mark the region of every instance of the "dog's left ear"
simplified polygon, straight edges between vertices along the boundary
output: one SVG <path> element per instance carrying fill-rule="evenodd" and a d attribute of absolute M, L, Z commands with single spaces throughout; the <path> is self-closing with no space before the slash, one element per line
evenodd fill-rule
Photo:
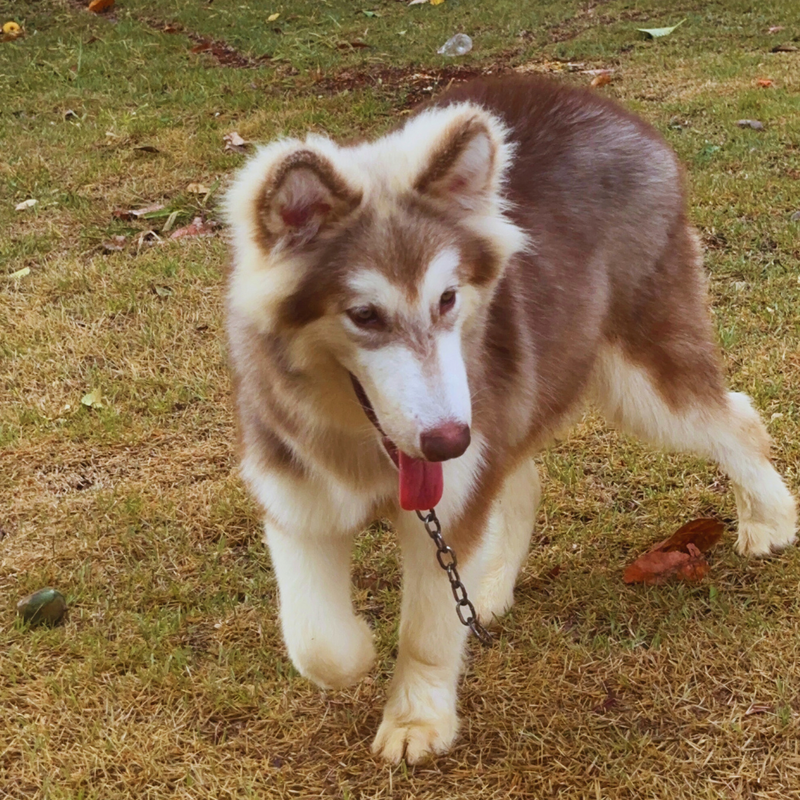
<path fill-rule="evenodd" d="M 422 194 L 469 212 L 480 211 L 493 203 L 499 191 L 506 158 L 505 131 L 499 123 L 481 109 L 472 108 L 457 116 L 446 128 L 421 174 L 414 183 L 414 188 Z"/>

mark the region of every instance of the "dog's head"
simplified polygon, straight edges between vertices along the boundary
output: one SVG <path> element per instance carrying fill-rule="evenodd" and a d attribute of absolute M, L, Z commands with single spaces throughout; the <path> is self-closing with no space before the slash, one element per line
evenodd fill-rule
<path fill-rule="evenodd" d="M 402 452 L 413 458 L 440 461 L 461 455 L 469 443 L 471 402 L 463 344 L 478 328 L 510 255 L 524 247 L 524 234 L 504 215 L 503 180 L 513 154 L 505 126 L 481 107 L 465 103 L 423 111 L 399 130 L 372 142 L 344 148 L 323 137 L 280 141 L 260 151 L 241 171 L 229 193 L 227 207 L 235 254 L 229 301 L 232 313 L 245 315 L 261 329 L 286 338 L 291 367 L 301 373 L 323 357 L 351 375 L 355 393 L 373 422 Z"/>

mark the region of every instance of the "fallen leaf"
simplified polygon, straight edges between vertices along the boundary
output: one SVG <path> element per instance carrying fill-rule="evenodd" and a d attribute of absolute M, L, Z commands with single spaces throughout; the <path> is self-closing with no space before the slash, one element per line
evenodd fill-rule
<path fill-rule="evenodd" d="M 756 130 L 764 130 L 764 124 L 757 120 L 745 119 L 739 119 L 736 124 L 741 128 L 750 128 Z"/>
<path fill-rule="evenodd" d="M 209 189 L 202 184 L 198 183 L 191 183 L 187 186 L 186 191 L 191 194 L 204 195 L 209 193 Z"/>
<path fill-rule="evenodd" d="M 153 230 L 146 231 L 142 231 L 137 238 L 137 256 L 143 246 L 147 243 L 149 244 L 162 243 L 163 239 Z"/>
<path fill-rule="evenodd" d="M 638 29 L 636 30 L 643 33 L 650 38 L 660 38 L 670 34 L 687 20 L 685 18 L 675 25 L 670 27 L 666 27 L 651 29 Z"/>
<path fill-rule="evenodd" d="M 122 235 L 116 235 L 103 242 L 102 245 L 103 249 L 107 252 L 120 252 L 123 250 L 126 243 L 126 236 Z"/>
<path fill-rule="evenodd" d="M 279 18 L 280 14 L 281 13 L 274 13 L 270 15 L 269 15 L 267 19 L 268 22 L 273 22 Z"/>
<path fill-rule="evenodd" d="M 422 4 L 430 2 L 430 0 L 411 0 L 408 5 L 410 6 L 413 5 Z"/>
<path fill-rule="evenodd" d="M 611 689 L 607 689 L 606 693 L 606 697 L 602 703 L 593 709 L 593 713 L 601 714 L 611 710 L 619 705 L 618 695 Z"/>
<path fill-rule="evenodd" d="M 207 41 L 196 45 L 191 48 L 190 52 L 194 54 L 198 54 L 210 50 L 212 47 L 212 43 Z"/>
<path fill-rule="evenodd" d="M 683 526 L 670 537 L 656 545 L 626 568 L 623 577 L 625 583 L 643 583 L 653 585 L 661 584 L 674 577 L 691 582 L 701 581 L 708 573 L 710 568 L 703 554 L 712 548 L 719 540 L 724 529 L 723 523 L 709 517 L 692 521 Z"/>
<path fill-rule="evenodd" d="M 15 211 L 20 211 L 25 210 L 32 207 L 37 204 L 37 200 L 32 198 L 19 203 L 15 207 Z"/>
<path fill-rule="evenodd" d="M 799 47 L 786 43 L 775 46 L 772 48 L 771 52 L 775 53 L 782 52 L 797 52 Z"/>
<path fill-rule="evenodd" d="M 31 271 L 29 267 L 25 267 L 4 277 L 10 279 L 20 279 L 29 275 Z"/>
<path fill-rule="evenodd" d="M 768 29 L 768 34 L 772 34 L 785 30 L 785 26 L 773 26 Z"/>
<path fill-rule="evenodd" d="M 377 12 L 369 10 L 362 10 L 362 14 L 367 17 L 372 18 L 378 17 L 380 16 Z"/>
<path fill-rule="evenodd" d="M 142 152 L 157 154 L 161 152 L 155 147 L 151 145 L 142 145 L 134 147 L 134 150 Z"/>
<path fill-rule="evenodd" d="M 719 541 L 724 531 L 724 524 L 713 518 L 700 518 L 687 523 L 677 530 L 672 536 L 651 548 L 651 552 L 657 550 L 668 552 L 685 549 L 688 544 L 692 544 L 704 553 L 712 549 Z"/>
<path fill-rule="evenodd" d="M 172 240 L 189 237 L 199 236 L 204 237 L 213 235 L 216 224 L 212 221 L 204 221 L 202 217 L 195 217 L 191 224 L 178 229 L 171 234 L 169 238 Z"/>
<path fill-rule="evenodd" d="M 166 205 L 156 203 L 142 208 L 125 210 L 126 209 L 118 209 L 113 211 L 112 214 L 116 219 L 127 220 L 142 218 L 164 209 Z"/>
<path fill-rule="evenodd" d="M 249 143 L 241 137 L 238 133 L 234 131 L 223 136 L 223 140 L 225 143 L 225 152 L 245 152 L 249 144 Z"/>
<path fill-rule="evenodd" d="M 790 217 L 790 221 L 795 222 L 800 222 L 800 210 L 793 212 Z"/>
<path fill-rule="evenodd" d="M 94 13 L 101 13 L 106 11 L 113 7 L 115 0 L 91 0 L 88 7 L 88 10 Z"/>
<path fill-rule="evenodd" d="M 770 713 L 773 711 L 773 707 L 769 705 L 763 704 L 757 704 L 753 703 L 745 712 L 745 716 L 750 716 L 756 714 L 766 713 Z"/>
<path fill-rule="evenodd" d="M 759 87 L 765 88 L 772 87 L 774 84 L 773 80 L 769 79 L 760 79 L 756 82 Z"/>
<path fill-rule="evenodd" d="M 691 582 L 697 582 L 708 574 L 709 568 L 707 561 L 697 548 L 690 544 L 688 548 L 690 552 L 686 553 L 677 551 L 665 552 L 658 551 L 645 554 L 632 564 L 627 567 L 623 575 L 624 583 L 642 583 L 650 585 L 660 585 L 675 577 Z"/>
<path fill-rule="evenodd" d="M 81 399 L 81 403 L 85 406 L 92 408 L 103 408 L 101 389 L 97 388 L 84 395 Z"/>
<path fill-rule="evenodd" d="M 557 564 L 546 573 L 545 575 L 548 579 L 553 580 L 558 577 L 562 570 L 561 564 Z"/>
<path fill-rule="evenodd" d="M 166 233 L 170 231 L 174 225 L 176 220 L 180 213 L 179 211 L 173 211 L 169 216 L 166 221 L 162 229 L 162 233 Z"/>
<path fill-rule="evenodd" d="M 612 80 L 611 72 L 605 71 L 596 75 L 593 79 L 590 85 L 594 88 L 598 88 L 610 84 Z"/>
<path fill-rule="evenodd" d="M 441 4 L 445 2 L 445 0 L 430 0 L 430 4 L 433 6 L 436 6 Z"/>
<path fill-rule="evenodd" d="M 174 293 L 171 288 L 166 286 L 157 285 L 153 287 L 155 292 L 159 297 L 165 298 L 170 296 Z"/>

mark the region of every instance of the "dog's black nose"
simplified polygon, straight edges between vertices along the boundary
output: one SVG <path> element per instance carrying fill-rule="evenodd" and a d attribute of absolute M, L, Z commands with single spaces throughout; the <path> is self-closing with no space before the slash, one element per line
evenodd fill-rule
<path fill-rule="evenodd" d="M 420 445 L 423 455 L 428 461 L 439 462 L 459 457 L 464 453 L 470 443 L 470 429 L 468 425 L 454 422 L 447 422 L 420 435 Z"/>

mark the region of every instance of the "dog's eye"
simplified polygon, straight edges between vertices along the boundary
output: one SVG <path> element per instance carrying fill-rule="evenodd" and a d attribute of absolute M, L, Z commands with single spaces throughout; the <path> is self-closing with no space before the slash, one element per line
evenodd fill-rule
<path fill-rule="evenodd" d="M 351 320 L 360 327 L 367 328 L 378 328 L 383 327 L 383 321 L 376 309 L 372 306 L 363 306 L 350 309 L 346 312 Z"/>
<path fill-rule="evenodd" d="M 451 309 L 454 306 L 456 297 L 456 291 L 451 289 L 446 291 L 441 295 L 440 302 L 440 312 L 444 313 Z"/>

